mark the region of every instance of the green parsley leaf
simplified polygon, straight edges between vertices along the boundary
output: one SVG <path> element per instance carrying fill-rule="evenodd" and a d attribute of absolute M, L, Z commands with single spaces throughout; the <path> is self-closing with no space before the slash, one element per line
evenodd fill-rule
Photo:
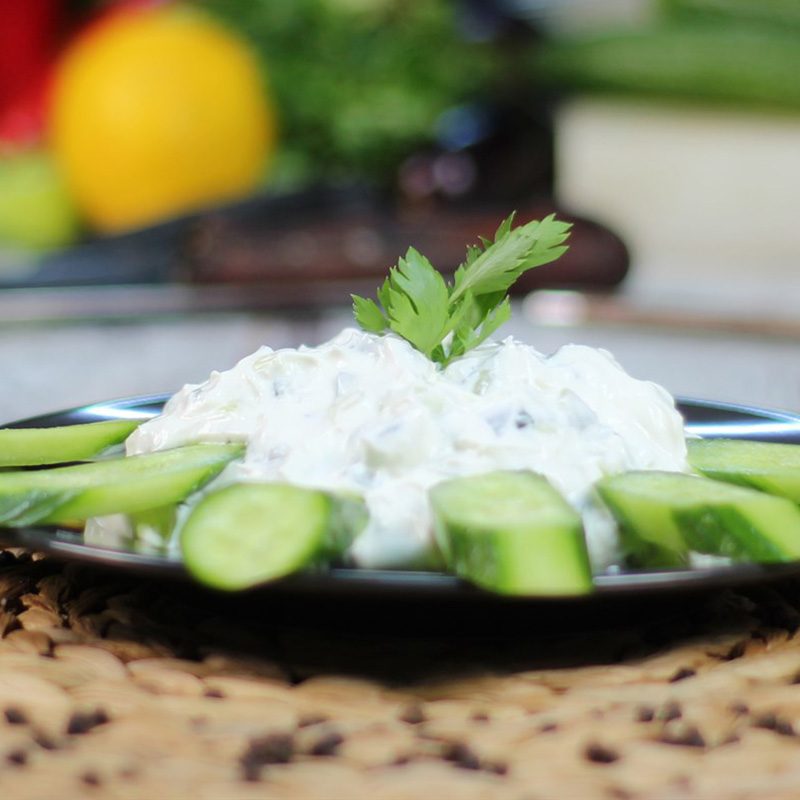
<path fill-rule="evenodd" d="M 551 215 L 540 221 L 534 221 L 516 228 L 512 228 L 513 219 L 513 214 L 499 226 L 493 242 L 483 241 L 483 252 L 478 248 L 470 248 L 466 262 L 457 269 L 454 278 L 455 283 L 450 302 L 456 302 L 465 292 L 470 291 L 474 296 L 498 291 L 506 292 L 522 273 L 532 268 L 556 260 L 566 251 L 567 247 L 563 245 L 569 234 L 570 224 L 562 222 Z"/>
<path fill-rule="evenodd" d="M 555 260 L 565 252 L 570 225 L 556 219 L 554 215 L 513 228 L 513 214 L 499 226 L 493 241 L 481 237 L 481 246 L 468 246 L 465 262 L 456 270 L 453 283 L 448 284 L 427 258 L 412 247 L 391 271 L 377 292 L 379 305 L 373 300 L 353 295 L 353 308 L 356 321 L 365 330 L 376 333 L 391 331 L 401 336 L 434 361 L 444 364 L 478 346 L 510 318 L 511 308 L 506 292 L 522 273 L 532 268 Z"/>
<path fill-rule="evenodd" d="M 389 323 L 379 306 L 373 300 L 355 295 L 351 295 L 353 302 L 353 309 L 355 319 L 362 329 L 374 333 L 380 333 L 384 331 L 389 327 Z"/>
<path fill-rule="evenodd" d="M 448 362 L 481 344 L 503 324 L 509 320 L 511 315 L 510 299 L 505 295 L 501 301 L 483 308 L 474 300 L 470 299 L 471 314 L 456 327 L 446 361 Z M 472 322 L 477 312 L 478 318 L 477 322 Z"/>
<path fill-rule="evenodd" d="M 387 313 L 391 330 L 408 340 L 415 347 L 429 357 L 434 349 L 444 338 L 449 317 L 449 290 L 444 278 L 423 255 L 410 247 L 405 257 L 399 260 L 398 265 L 390 270 L 388 285 L 381 298 Z"/>

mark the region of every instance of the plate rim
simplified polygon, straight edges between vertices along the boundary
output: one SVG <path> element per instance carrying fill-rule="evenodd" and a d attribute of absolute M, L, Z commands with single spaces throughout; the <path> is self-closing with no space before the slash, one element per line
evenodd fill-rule
<path fill-rule="evenodd" d="M 594 577 L 594 590 L 586 595 L 518 596 L 499 595 L 472 585 L 456 576 L 438 572 L 341 568 L 298 574 L 248 590 L 268 593 L 397 595 L 412 592 L 419 596 L 453 599 L 490 599 L 502 602 L 569 602 L 636 594 L 736 586 L 800 574 L 800 561 L 773 564 L 749 563 L 692 569 L 635 571 L 599 574 Z M 83 543 L 77 540 L 78 533 L 47 526 L 0 529 L 0 545 L 37 550 L 58 559 L 176 580 L 191 580 L 183 564 L 179 559 Z M 168 393 L 151 393 L 102 401 L 16 420 L 0 427 L 48 427 L 57 424 L 78 424 L 83 421 L 122 418 L 132 413 L 143 418 L 149 417 L 172 396 Z M 678 395 L 674 398 L 680 410 L 700 409 L 765 421 L 764 428 L 797 436 L 800 442 L 800 413 L 744 404 Z M 702 427 L 701 423 L 687 422 L 687 430 Z M 60 423 L 55 420 L 74 418 L 74 422 Z M 749 434 L 740 438 L 754 438 Z"/>

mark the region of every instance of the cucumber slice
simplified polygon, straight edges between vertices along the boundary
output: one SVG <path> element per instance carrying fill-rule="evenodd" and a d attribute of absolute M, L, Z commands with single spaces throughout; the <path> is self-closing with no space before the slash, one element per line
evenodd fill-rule
<path fill-rule="evenodd" d="M 146 509 L 129 515 L 129 519 L 133 532 L 134 540 L 138 543 L 143 543 L 151 545 L 166 545 L 175 529 L 178 515 L 178 505 L 174 503 L 169 505 Z"/>
<path fill-rule="evenodd" d="M 448 568 L 460 576 L 478 585 L 496 592 L 519 595 L 569 595 L 589 592 L 592 587 L 591 571 L 580 516 L 542 476 L 531 472 L 498 471 L 491 473 L 450 480 L 437 485 L 429 492 L 435 520 L 436 538 Z"/>
<path fill-rule="evenodd" d="M 787 499 L 693 475 L 654 471 L 638 471 L 618 474 L 601 480 L 596 487 L 599 494 L 617 520 L 624 548 L 634 565 L 649 567 L 674 567 L 688 564 L 690 551 L 723 556 L 738 561 L 775 562 L 800 559 L 800 508 Z"/>
<path fill-rule="evenodd" d="M 45 428 L 10 428 L 0 429 L 0 467 L 34 466 L 90 460 L 101 455 L 110 448 L 124 441 L 133 430 L 140 424 L 141 420 L 110 420 L 100 422 Z"/>
<path fill-rule="evenodd" d="M 365 507 L 360 499 L 334 496 L 325 492 L 286 484 L 270 483 L 239 483 L 205 495 L 193 510 L 182 528 L 180 539 L 185 564 L 192 575 L 204 584 L 223 590 L 238 590 L 288 575 L 303 568 L 342 555 L 367 519 Z"/>
<path fill-rule="evenodd" d="M 752 487 L 773 494 L 786 497 L 800 504 L 800 445 L 728 439 L 687 440 L 689 464 L 695 469 L 710 478 Z"/>
<path fill-rule="evenodd" d="M 132 513 L 181 501 L 220 472 L 226 464 L 243 452 L 240 445 L 210 445 L 195 445 L 131 457 L 43 470 L 0 472 L 0 525 L 17 526 L 39 523 L 64 524 L 112 513 Z"/>

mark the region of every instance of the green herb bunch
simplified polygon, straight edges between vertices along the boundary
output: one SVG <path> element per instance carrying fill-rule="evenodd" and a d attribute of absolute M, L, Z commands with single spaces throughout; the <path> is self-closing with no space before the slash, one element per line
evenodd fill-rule
<path fill-rule="evenodd" d="M 487 43 L 465 42 L 459 34 L 457 4 L 447 0 L 216 0 L 194 0 L 253 41 L 264 62 L 266 80 L 277 101 L 280 130 L 279 154 L 269 174 L 270 185 L 286 188 L 324 181 L 365 179 L 380 186 L 394 185 L 398 164 L 412 152 L 431 143 L 437 120 L 446 109 L 491 93 L 504 61 Z"/>
<path fill-rule="evenodd" d="M 365 330 L 376 333 L 392 332 L 402 337 L 435 362 L 445 365 L 482 343 L 510 317 L 511 307 L 507 291 L 526 270 L 554 261 L 564 253 L 571 225 L 552 216 L 513 228 L 513 213 L 499 227 L 493 240 L 481 238 L 481 245 L 468 247 L 466 259 L 456 270 L 452 282 L 448 282 L 426 257 L 411 247 L 392 269 L 376 294 L 379 302 L 353 294 L 353 308 L 356 321 Z"/>

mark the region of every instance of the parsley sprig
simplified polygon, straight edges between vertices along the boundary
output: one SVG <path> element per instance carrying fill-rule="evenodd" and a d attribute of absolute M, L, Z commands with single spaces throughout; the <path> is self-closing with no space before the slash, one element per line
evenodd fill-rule
<path fill-rule="evenodd" d="M 452 283 L 447 282 L 426 257 L 411 247 L 392 269 L 376 294 L 379 302 L 353 294 L 353 308 L 356 321 L 365 330 L 376 333 L 391 331 L 402 337 L 432 360 L 444 365 L 482 343 L 510 317 L 511 309 L 507 293 L 512 284 L 527 270 L 554 261 L 564 253 L 571 225 L 556 219 L 554 215 L 513 228 L 513 213 L 500 225 L 493 240 L 482 238 L 480 246 L 468 246 L 466 259 L 455 272 Z"/>

